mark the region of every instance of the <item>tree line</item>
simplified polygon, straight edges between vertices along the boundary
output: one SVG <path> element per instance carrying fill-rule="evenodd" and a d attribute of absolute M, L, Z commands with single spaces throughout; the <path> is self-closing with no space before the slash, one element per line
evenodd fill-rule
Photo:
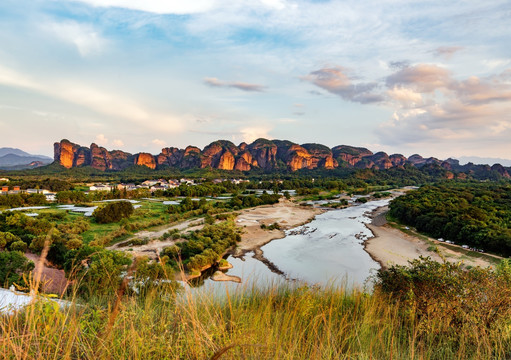
<path fill-rule="evenodd" d="M 511 255 L 511 185 L 507 183 L 459 183 L 447 182 L 441 184 L 423 186 L 419 189 L 397 198 L 391 202 L 389 215 L 396 219 L 436 238 L 442 238 L 453 241 L 458 244 L 464 244 L 477 248 L 493 252 L 507 257 Z"/>

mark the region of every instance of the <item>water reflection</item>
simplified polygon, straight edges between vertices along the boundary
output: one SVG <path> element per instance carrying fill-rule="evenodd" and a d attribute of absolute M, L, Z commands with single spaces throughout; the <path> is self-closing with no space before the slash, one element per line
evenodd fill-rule
<path fill-rule="evenodd" d="M 258 284 L 264 286 L 273 281 L 292 280 L 304 281 L 310 284 L 331 285 L 347 281 L 360 285 L 364 285 L 366 279 L 380 267 L 363 248 L 363 241 L 373 235 L 364 224 L 371 222 L 369 213 L 377 208 L 388 204 L 389 200 L 385 199 L 338 210 L 332 210 L 317 216 L 315 220 L 303 226 L 288 230 L 285 238 L 274 240 L 261 248 L 264 258 L 277 267 L 284 275 L 273 272 L 262 262 L 254 258 L 254 253 L 248 253 L 242 258 L 235 258 L 231 256 L 227 259 L 234 267 L 226 271 L 227 275 L 238 276 L 242 278 L 242 285 L 230 282 L 215 282 L 207 278 L 200 279 L 200 284 L 207 288 L 230 289 L 234 290 L 244 284 Z"/>

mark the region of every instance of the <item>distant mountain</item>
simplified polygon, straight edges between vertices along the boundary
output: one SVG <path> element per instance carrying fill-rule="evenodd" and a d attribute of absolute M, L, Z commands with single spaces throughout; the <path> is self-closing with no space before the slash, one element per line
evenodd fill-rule
<path fill-rule="evenodd" d="M 89 167 L 103 171 L 119 171 L 134 166 L 144 166 L 151 169 L 173 168 L 178 169 L 215 169 L 224 170 L 277 172 L 284 171 L 311 170 L 315 169 L 328 171 L 337 168 L 346 168 L 384 170 L 396 168 L 413 167 L 436 174 L 447 179 L 472 177 L 478 179 L 486 179 L 511 178 L 511 168 L 506 168 L 500 165 L 476 165 L 472 163 L 462 165 L 455 159 L 440 160 L 432 157 L 426 158 L 416 154 L 407 158 L 399 153 L 389 155 L 384 152 L 373 152 L 365 148 L 341 145 L 330 148 L 320 144 L 298 144 L 285 140 L 270 140 L 261 138 L 250 144 L 244 142 L 238 145 L 226 140 L 217 140 L 208 145 L 202 150 L 194 146 L 188 146 L 184 149 L 173 147 L 163 148 L 159 154 L 140 153 L 132 154 L 118 150 L 110 151 L 93 143 L 88 148 L 64 139 L 54 144 L 54 164 L 69 168 Z"/>
<path fill-rule="evenodd" d="M 2 147 L 1 149 L 0 147 L 0 157 L 10 154 L 21 156 L 30 156 L 32 155 L 22 150 L 15 148 L 6 147 Z"/>
<path fill-rule="evenodd" d="M 465 164 L 470 162 L 476 164 L 487 164 L 491 165 L 495 164 L 499 164 L 507 167 L 511 167 L 511 159 L 493 158 L 487 158 L 472 156 L 470 157 L 459 157 L 459 160 L 461 164 Z"/>
<path fill-rule="evenodd" d="M 54 160 L 49 157 L 38 155 L 32 155 L 26 152 L 19 149 L 11 148 L 5 148 L 0 148 L 0 169 L 8 170 L 17 169 L 28 169 L 36 167 L 43 166 L 49 164 Z"/>

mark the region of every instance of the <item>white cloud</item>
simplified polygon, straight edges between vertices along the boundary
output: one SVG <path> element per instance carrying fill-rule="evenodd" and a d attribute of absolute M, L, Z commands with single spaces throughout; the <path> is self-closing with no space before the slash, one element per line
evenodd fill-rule
<path fill-rule="evenodd" d="M 270 132 L 271 128 L 263 126 L 259 127 L 248 127 L 240 130 L 243 139 L 246 143 L 250 143 L 258 139 L 259 138 L 264 138 L 269 139 L 273 138 L 269 135 L 269 130 Z"/>
<path fill-rule="evenodd" d="M 416 92 L 411 89 L 403 87 L 397 87 L 387 90 L 387 94 L 390 98 L 395 100 L 399 103 L 404 107 L 414 107 L 422 103 L 422 96 L 420 93 Z"/>
<path fill-rule="evenodd" d="M 282 0 L 260 0 L 264 5 L 274 9 L 281 10 L 285 8 L 286 6 L 286 1 Z"/>
<path fill-rule="evenodd" d="M 263 85 L 241 82 L 228 82 L 222 81 L 216 78 L 205 78 L 204 81 L 205 84 L 211 87 L 215 87 L 234 88 L 244 91 L 249 92 L 262 92 L 266 89 Z"/>
<path fill-rule="evenodd" d="M 100 145 L 102 146 L 106 146 L 107 145 L 109 141 L 108 138 L 106 138 L 104 134 L 98 134 L 95 139 L 95 142 Z"/>
<path fill-rule="evenodd" d="M 100 35 L 98 31 L 88 24 L 83 24 L 73 21 L 68 21 L 59 23 L 55 22 L 45 25 L 45 28 L 52 33 L 58 38 L 65 42 L 69 43 L 75 46 L 80 55 L 84 57 L 95 54 L 100 53 L 108 42 Z"/>
<path fill-rule="evenodd" d="M 82 82 L 74 82 L 70 80 L 59 81 L 59 79 L 53 79 L 50 81 L 32 79 L 11 69 L 4 67 L 0 63 L 0 84 L 31 90 L 46 95 L 85 107 L 98 113 L 115 117 L 144 128 L 167 133 L 175 133 L 183 130 L 183 123 L 181 119 L 171 115 L 165 114 L 148 109 L 142 105 L 138 104 L 136 100 L 118 95 L 115 91 L 107 92 L 88 85 Z"/>
<path fill-rule="evenodd" d="M 160 14 L 190 14 L 208 11 L 216 6 L 218 2 L 217 0 L 148 0 L 67 0 L 85 3 L 97 7 L 113 7 L 122 8 Z"/>
<path fill-rule="evenodd" d="M 124 146 L 124 142 L 122 140 L 118 139 L 114 139 L 112 143 L 115 147 L 122 147 Z"/>
<path fill-rule="evenodd" d="M 166 142 L 160 139 L 154 139 L 153 141 L 152 139 L 152 144 L 157 145 L 163 147 L 164 147 L 166 146 Z"/>

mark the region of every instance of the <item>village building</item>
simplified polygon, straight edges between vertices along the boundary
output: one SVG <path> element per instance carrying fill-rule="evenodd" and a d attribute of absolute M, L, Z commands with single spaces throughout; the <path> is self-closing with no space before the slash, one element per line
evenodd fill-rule
<path fill-rule="evenodd" d="M 110 185 L 104 184 L 96 184 L 98 185 L 93 185 L 89 187 L 89 191 L 110 191 L 114 188 Z"/>

